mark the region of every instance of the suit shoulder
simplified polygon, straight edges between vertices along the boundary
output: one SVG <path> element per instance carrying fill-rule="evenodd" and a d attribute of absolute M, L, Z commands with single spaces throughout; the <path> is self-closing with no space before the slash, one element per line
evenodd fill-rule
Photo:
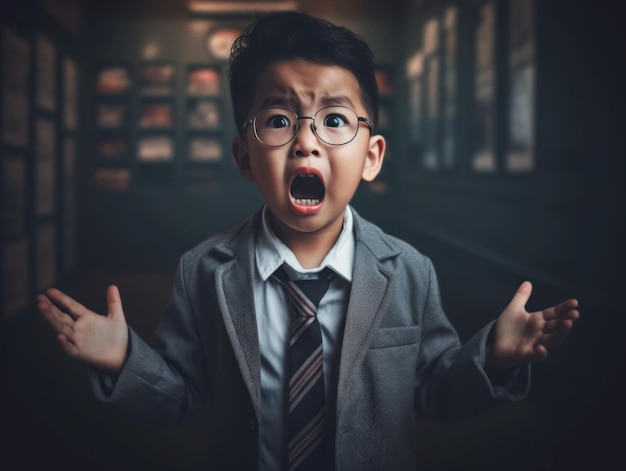
<path fill-rule="evenodd" d="M 230 229 L 212 236 L 204 240 L 184 253 L 181 258 L 181 264 L 195 263 L 199 260 L 203 259 L 207 260 L 214 259 L 221 262 L 235 257 L 240 250 L 253 244 L 254 236 L 254 218 L 250 218 L 245 220 L 238 225 Z"/>
<path fill-rule="evenodd" d="M 381 228 L 375 224 L 362 218 L 359 223 L 363 235 L 360 239 L 370 247 L 373 253 L 384 254 L 390 258 L 407 261 L 410 263 L 421 263 L 430 264 L 430 259 L 419 250 L 415 246 L 398 236 L 387 233 Z"/>

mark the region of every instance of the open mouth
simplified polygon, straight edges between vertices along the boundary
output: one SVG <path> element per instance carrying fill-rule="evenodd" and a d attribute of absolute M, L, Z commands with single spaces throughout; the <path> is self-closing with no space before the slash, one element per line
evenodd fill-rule
<path fill-rule="evenodd" d="M 313 173 L 304 173 L 295 177 L 292 181 L 290 188 L 290 192 L 292 200 L 296 205 L 303 206 L 319 206 L 323 201 L 325 193 L 325 188 L 319 176 Z"/>

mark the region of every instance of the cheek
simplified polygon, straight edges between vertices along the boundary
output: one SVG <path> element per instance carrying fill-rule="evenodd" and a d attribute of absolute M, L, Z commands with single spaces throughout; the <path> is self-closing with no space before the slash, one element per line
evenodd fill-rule
<path fill-rule="evenodd" d="M 272 156 L 265 153 L 259 153 L 250 158 L 250 165 L 254 174 L 257 179 L 263 178 L 266 179 L 271 178 L 278 173 L 280 168 L 279 163 L 280 161 L 276 158 L 272 158 Z"/>
<path fill-rule="evenodd" d="M 334 165 L 331 166 L 333 184 L 332 185 L 334 194 L 341 195 L 347 194 L 351 196 L 358 186 L 361 180 L 364 164 L 364 159 L 347 158 L 341 161 L 338 155 L 338 158 L 334 160 Z"/>
<path fill-rule="evenodd" d="M 282 192 L 284 188 L 284 170 L 278 165 L 270 159 L 261 159 L 256 161 L 251 165 L 254 173 L 256 183 L 263 192 L 267 194 L 270 193 L 274 194 Z"/>

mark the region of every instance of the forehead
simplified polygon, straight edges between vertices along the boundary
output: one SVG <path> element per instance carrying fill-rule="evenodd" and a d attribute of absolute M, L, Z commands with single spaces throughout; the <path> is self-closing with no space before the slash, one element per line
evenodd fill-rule
<path fill-rule="evenodd" d="M 319 107 L 337 104 L 348 106 L 360 113 L 365 111 L 358 82 L 353 74 L 348 70 L 340 66 L 320 64 L 302 60 L 275 62 L 267 66 L 257 80 L 252 106 L 253 112 L 261 108 L 269 106 L 283 106 L 291 108 L 298 112 L 305 110 L 309 112 Z"/>

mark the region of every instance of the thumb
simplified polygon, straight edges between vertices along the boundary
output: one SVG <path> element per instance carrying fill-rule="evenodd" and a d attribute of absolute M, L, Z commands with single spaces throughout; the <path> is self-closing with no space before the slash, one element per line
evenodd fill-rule
<path fill-rule="evenodd" d="M 122 305 L 121 298 L 118 287 L 114 285 L 110 285 L 107 290 L 107 294 L 108 316 L 113 319 L 117 320 L 121 319 L 124 320 L 123 306 Z"/>
<path fill-rule="evenodd" d="M 531 296 L 532 290 L 532 284 L 528 281 L 524 281 L 518 288 L 509 305 L 511 307 L 521 309 L 525 309 L 526 304 Z"/>

